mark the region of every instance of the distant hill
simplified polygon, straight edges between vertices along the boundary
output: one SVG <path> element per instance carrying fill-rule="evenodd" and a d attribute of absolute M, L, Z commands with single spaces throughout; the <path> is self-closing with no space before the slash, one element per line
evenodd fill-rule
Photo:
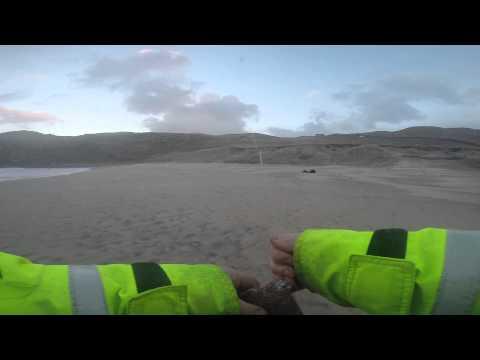
<path fill-rule="evenodd" d="M 380 131 L 376 132 L 366 133 L 364 135 L 374 136 L 393 137 L 427 138 L 438 139 L 450 139 L 460 141 L 465 141 L 469 142 L 480 143 L 480 130 L 467 128 L 452 128 L 430 127 L 411 127 L 401 130 L 392 132 Z"/>
<path fill-rule="evenodd" d="M 432 164 L 446 166 L 480 167 L 480 130 L 461 128 L 414 127 L 392 132 L 383 131 L 355 134 L 340 134 L 309 136 L 294 138 L 283 138 L 260 134 L 245 133 L 213 136 L 201 134 L 157 133 L 131 133 L 127 132 L 91 134 L 79 136 L 57 136 L 28 131 L 20 131 L 0 133 L 0 167 L 41 167 L 94 166 L 148 162 L 180 161 L 185 162 L 221 162 L 258 163 L 261 149 L 265 164 L 346 165 L 371 166 L 390 166 L 400 162 L 415 164 Z"/>

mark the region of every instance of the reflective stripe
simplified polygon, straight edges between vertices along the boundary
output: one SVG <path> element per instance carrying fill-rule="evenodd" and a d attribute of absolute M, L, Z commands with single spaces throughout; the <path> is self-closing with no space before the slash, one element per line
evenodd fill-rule
<path fill-rule="evenodd" d="M 433 313 L 436 314 L 470 314 L 476 297 L 480 290 L 480 231 L 470 231 L 448 230 L 444 269 L 436 304 Z"/>
<path fill-rule="evenodd" d="M 108 310 L 105 301 L 103 285 L 96 266 L 94 265 L 78 265 L 69 267 L 69 284 L 71 296 L 73 315 L 108 315 Z"/>

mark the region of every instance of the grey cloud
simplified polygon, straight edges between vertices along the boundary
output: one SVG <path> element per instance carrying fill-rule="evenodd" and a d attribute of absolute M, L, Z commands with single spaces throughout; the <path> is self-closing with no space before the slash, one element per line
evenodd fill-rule
<path fill-rule="evenodd" d="M 462 104 L 465 100 L 463 94 L 452 84 L 444 79 L 438 78 L 432 76 L 408 74 L 400 74 L 385 78 L 367 86 L 367 84 L 359 85 L 359 84 L 350 86 L 349 89 L 343 90 L 333 94 L 332 97 L 336 100 L 348 102 L 354 106 L 360 106 L 371 101 L 372 99 L 384 97 L 394 97 L 408 101 L 436 100 L 451 105 Z"/>
<path fill-rule="evenodd" d="M 277 127 L 268 127 L 267 132 L 275 136 L 284 137 L 291 137 L 306 136 L 324 133 L 328 130 L 328 126 L 324 125 L 326 124 L 332 115 L 324 111 L 318 110 L 313 110 L 310 116 L 312 120 L 304 124 L 299 128 L 295 130 L 286 129 Z"/>
<path fill-rule="evenodd" d="M 142 114 L 157 115 L 166 112 L 173 108 L 177 108 L 184 105 L 188 105 L 193 103 L 192 92 L 191 90 L 181 88 L 181 87 L 167 84 L 162 79 L 154 79 L 139 84 L 134 88 L 132 93 L 126 99 L 127 110 Z"/>
<path fill-rule="evenodd" d="M 480 89 L 474 87 L 463 92 L 445 79 L 422 75 L 403 74 L 393 76 L 369 85 L 334 94 L 334 98 L 347 104 L 352 111 L 350 115 L 345 121 L 350 121 L 357 130 L 366 131 L 376 129 L 379 123 L 392 125 L 406 123 L 419 123 L 437 120 L 428 118 L 427 114 L 422 113 L 415 103 L 429 101 L 434 101 L 438 104 L 456 108 L 463 108 L 476 103 L 480 103 Z"/>
<path fill-rule="evenodd" d="M 448 126 L 473 126 L 478 127 L 480 123 L 480 112 L 471 112 L 472 106 L 480 104 L 480 88 L 471 88 L 464 91 L 444 79 L 423 75 L 401 74 L 368 84 L 357 84 L 332 94 L 332 98 L 346 106 L 347 114 L 339 117 L 330 113 L 327 117 L 323 111 L 314 111 L 311 121 L 305 123 L 296 130 L 270 128 L 269 132 L 273 134 L 286 134 L 290 136 L 312 135 L 316 133 L 351 132 L 371 131 L 380 128 L 395 128 L 413 124 Z M 422 102 L 436 102 L 437 106 L 449 106 L 446 111 L 457 115 L 443 118 L 433 118 L 428 114 L 421 111 L 418 104 Z"/>
<path fill-rule="evenodd" d="M 403 75 L 392 76 L 384 80 L 379 83 L 380 91 L 383 90 L 389 93 L 401 96 L 408 100 L 437 100 L 449 104 L 461 104 L 464 100 L 460 92 L 450 83 L 443 79 L 430 76 L 407 74 L 401 74 Z"/>
<path fill-rule="evenodd" d="M 463 97 L 468 104 L 470 104 L 475 105 L 480 104 L 480 88 L 470 88 L 463 93 Z"/>
<path fill-rule="evenodd" d="M 50 114 L 42 112 L 38 112 L 22 111 L 6 108 L 0 106 L 0 125 L 9 124 L 20 124 L 43 123 L 52 123 L 58 121 L 56 117 Z"/>
<path fill-rule="evenodd" d="M 267 129 L 267 132 L 275 136 L 286 137 L 311 136 L 317 134 L 346 133 L 360 130 L 362 129 L 357 118 L 358 114 L 352 114 L 351 116 L 344 118 L 339 117 L 332 113 L 316 109 L 311 112 L 310 116 L 311 120 L 305 123 L 300 127 L 294 130 L 275 127 L 271 127 Z"/>
<path fill-rule="evenodd" d="M 480 110 L 472 106 L 480 104 L 480 88 L 460 89 L 443 79 L 426 76 L 418 76 L 401 74 L 369 84 L 356 85 L 332 94 L 333 98 L 346 106 L 349 114 L 342 116 L 337 116 L 317 110 L 313 112 L 311 121 L 304 123 L 300 128 L 293 130 L 274 128 L 269 129 L 271 134 L 312 135 L 317 133 L 352 132 L 360 132 L 386 128 L 393 129 L 418 125 L 434 125 L 450 127 L 472 127 L 477 128 L 480 124 Z M 420 102 L 435 102 L 437 107 L 443 105 L 445 110 L 436 115 L 422 112 L 419 107 Z"/>
<path fill-rule="evenodd" d="M 158 132 L 189 132 L 215 134 L 239 133 L 244 131 L 247 119 L 255 118 L 258 114 L 258 107 L 253 104 L 246 104 L 233 96 L 219 96 L 215 94 L 205 94 L 196 99 L 194 91 L 177 86 L 166 84 L 160 79 L 155 79 L 136 86 L 131 96 L 127 97 L 127 108 L 133 112 L 152 115 L 161 115 L 162 120 L 152 117 L 145 120 L 143 125 L 151 131 Z"/>
<path fill-rule="evenodd" d="M 325 117 L 326 112 L 320 112 L 312 115 L 312 120 L 303 124 L 301 127 L 295 130 L 290 130 L 278 128 L 268 128 L 269 134 L 280 136 L 309 136 L 317 134 L 346 133 L 367 131 L 376 129 L 379 123 L 390 124 L 397 124 L 407 122 L 414 120 L 420 121 L 425 119 L 425 115 L 407 103 L 397 99 L 393 98 L 391 99 L 382 99 L 370 104 L 366 104 L 359 110 L 353 111 L 347 116 L 342 117 L 331 114 Z"/>
<path fill-rule="evenodd" d="M 333 98 L 348 105 L 353 113 L 348 117 L 358 128 L 367 129 L 375 129 L 376 125 L 381 122 L 393 124 L 422 119 L 426 116 L 411 103 L 417 101 L 437 101 L 444 104 L 453 105 L 459 105 L 465 103 L 465 97 L 449 83 L 443 80 L 425 76 L 397 75 L 374 83 L 368 87 L 353 88 L 333 94 Z"/>
<path fill-rule="evenodd" d="M 397 97 L 389 97 L 385 96 L 381 97 L 372 98 L 367 101 L 363 101 L 361 105 L 359 105 L 359 111 L 356 115 L 352 115 L 352 120 L 355 120 L 361 123 L 364 127 L 371 128 L 375 128 L 375 124 L 379 122 L 396 123 L 404 121 L 423 119 L 424 115 L 420 111 L 401 98 Z"/>
<path fill-rule="evenodd" d="M 307 134 L 311 134 L 324 133 L 326 129 L 325 124 L 321 121 L 311 121 L 304 124 L 302 132 L 307 135 Z"/>
<path fill-rule="evenodd" d="M 275 127 L 269 127 L 266 129 L 268 133 L 274 136 L 283 137 L 295 137 L 302 136 L 303 132 L 301 131 L 291 130 L 283 128 Z"/>
<path fill-rule="evenodd" d="M 353 96 L 357 93 L 361 92 L 367 87 L 366 84 L 350 84 L 347 88 L 341 91 L 332 94 L 332 98 L 336 100 L 343 101 L 351 101 Z"/>
<path fill-rule="evenodd" d="M 134 82 L 140 80 L 153 73 L 162 76 L 167 77 L 182 71 L 190 63 L 188 57 L 173 51 L 161 49 L 157 51 L 147 52 L 139 52 L 132 56 L 124 59 L 117 59 L 106 57 L 101 59 L 86 69 L 84 76 L 79 80 L 86 85 L 109 85 L 113 87 L 128 86 Z"/>
<path fill-rule="evenodd" d="M 242 103 L 236 97 L 230 96 L 211 98 L 205 101 L 201 101 L 190 106 L 180 106 L 172 109 L 164 114 L 162 119 L 151 117 L 144 120 L 144 126 L 154 132 L 185 132 L 206 133 L 215 135 L 222 134 L 243 132 L 246 124 L 245 120 L 258 115 L 258 109 L 256 105 Z"/>
<path fill-rule="evenodd" d="M 393 125 L 422 123 L 439 124 L 438 120 L 429 118 L 428 114 L 423 113 L 417 106 L 418 102 L 430 102 L 434 101 L 439 105 L 446 105 L 454 109 L 462 109 L 472 105 L 480 103 L 480 89 L 474 88 L 463 91 L 444 79 L 425 75 L 399 74 L 370 84 L 366 84 L 360 87 L 355 87 L 333 94 L 333 98 L 344 103 L 350 108 L 351 112 L 342 122 L 350 123 L 355 131 L 366 131 L 376 129 L 379 124 Z"/>
<path fill-rule="evenodd" d="M 462 108 L 448 114 L 442 114 L 431 120 L 427 125 L 434 123 L 435 125 L 445 127 L 464 127 L 478 129 L 480 128 L 480 109 Z"/>
<path fill-rule="evenodd" d="M 271 127 L 267 128 L 267 132 L 273 136 L 284 137 L 290 137 L 311 136 L 317 134 L 321 134 L 325 133 L 326 128 L 324 124 L 320 122 L 311 121 L 306 123 L 299 128 L 295 130 L 288 129 L 276 127 Z"/>
<path fill-rule="evenodd" d="M 258 107 L 253 104 L 246 104 L 233 96 L 220 96 L 216 94 L 205 94 L 201 96 L 197 93 L 203 84 L 186 78 L 183 74 L 185 66 L 189 64 L 189 58 L 177 52 L 165 50 L 154 51 L 149 48 L 139 50 L 136 55 L 121 60 L 109 58 L 104 58 L 91 66 L 86 70 L 82 80 L 84 84 L 106 86 L 112 89 L 121 89 L 125 96 L 125 104 L 128 111 L 139 114 L 152 115 L 143 121 L 143 125 L 151 131 L 158 132 L 196 132 L 214 134 L 237 133 L 244 131 L 247 119 L 258 117 Z"/>
<path fill-rule="evenodd" d="M 310 117 L 311 121 L 307 122 L 303 125 L 299 131 L 305 135 L 323 133 L 327 131 L 327 127 L 325 124 L 332 120 L 332 115 L 322 110 L 314 109 L 311 113 Z"/>
<path fill-rule="evenodd" d="M 332 94 L 332 96 L 335 100 L 342 101 L 353 107 L 371 106 L 375 102 L 384 103 L 387 98 L 395 106 L 401 102 L 406 103 L 414 101 L 437 101 L 444 104 L 453 105 L 458 105 L 465 104 L 467 98 L 476 90 L 471 88 L 469 92 L 463 93 L 452 84 L 444 79 L 436 78 L 432 76 L 405 74 L 399 74 L 376 82 L 367 86 L 358 86 Z"/>
<path fill-rule="evenodd" d="M 311 116 L 312 121 L 305 123 L 302 127 L 302 131 L 307 135 L 317 134 L 321 133 L 344 132 L 350 132 L 354 131 L 358 129 L 358 122 L 355 118 L 359 114 L 352 114 L 346 118 L 341 118 L 331 113 L 319 110 L 313 110 Z"/>

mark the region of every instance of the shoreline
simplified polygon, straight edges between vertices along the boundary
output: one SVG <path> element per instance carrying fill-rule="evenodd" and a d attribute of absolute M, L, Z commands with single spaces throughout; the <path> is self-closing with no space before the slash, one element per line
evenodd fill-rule
<path fill-rule="evenodd" d="M 52 177 L 72 175 L 93 170 L 90 168 L 0 168 L 0 182 L 16 181 L 21 180 L 33 179 L 48 178 Z"/>

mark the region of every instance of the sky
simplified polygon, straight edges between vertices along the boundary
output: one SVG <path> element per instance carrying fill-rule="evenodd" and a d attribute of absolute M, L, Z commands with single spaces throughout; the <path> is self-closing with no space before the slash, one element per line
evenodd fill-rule
<path fill-rule="evenodd" d="M 28 130 L 57 135 L 76 135 L 107 132 L 188 132 L 214 134 L 257 132 L 279 136 L 297 136 L 318 134 L 349 133 L 382 130 L 397 130 L 411 126 L 480 127 L 480 46 L 299 46 L 293 45 L 273 46 L 183 46 L 142 45 L 122 46 L 105 45 L 51 46 L 0 46 L 0 132 Z"/>

